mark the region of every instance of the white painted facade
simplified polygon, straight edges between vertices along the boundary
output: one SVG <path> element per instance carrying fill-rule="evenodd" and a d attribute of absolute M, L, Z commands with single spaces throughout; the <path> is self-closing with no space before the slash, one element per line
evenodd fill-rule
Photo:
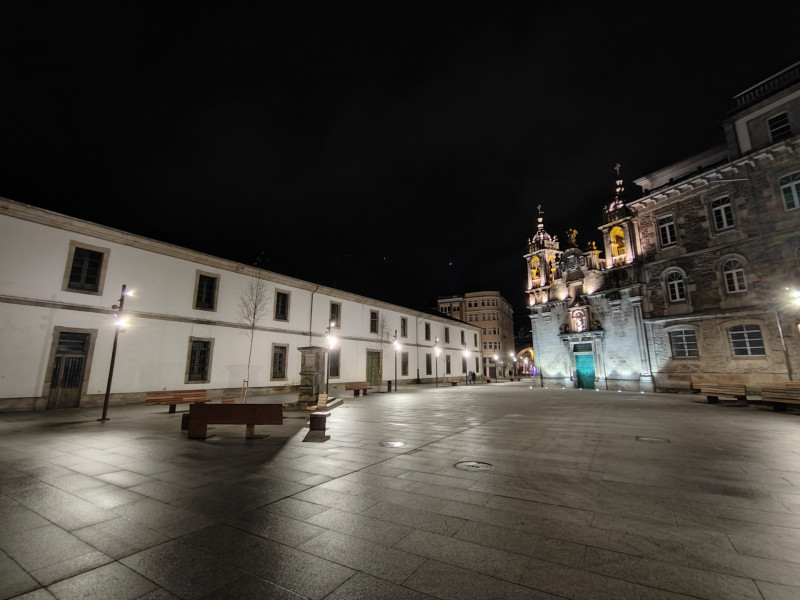
<path fill-rule="evenodd" d="M 463 376 L 463 356 L 481 351 L 481 328 L 444 317 L 417 311 L 262 270 L 8 200 L 0 201 L 0 410 L 32 410 L 53 407 L 56 382 L 51 381 L 57 357 L 68 353 L 59 346 L 60 332 L 85 334 L 86 343 L 78 398 L 78 405 L 102 404 L 106 391 L 118 312 L 111 307 L 120 301 L 123 284 L 134 295 L 125 297 L 123 316 L 129 323 L 120 330 L 110 392 L 111 403 L 143 401 L 145 391 L 207 388 L 211 398 L 226 392 L 239 391 L 247 374 L 249 339 L 238 310 L 242 289 L 256 276 L 268 286 L 269 308 L 255 330 L 249 378 L 249 394 L 294 391 L 300 382 L 301 346 L 327 346 L 326 330 L 329 325 L 332 303 L 339 304 L 341 319 L 331 331 L 340 353 L 340 374 L 329 378 L 333 392 L 347 381 L 367 381 L 368 351 L 381 353 L 383 382 L 394 380 L 395 350 L 392 343 L 395 329 L 398 335 L 397 382 L 433 381 L 437 363 L 428 372 L 426 355 L 435 356 L 434 339 L 449 340 L 438 359 L 438 376 Z M 104 257 L 97 292 L 72 290 L 68 284 L 76 247 Z M 210 356 L 204 379 L 190 382 L 189 366 L 192 340 L 209 341 Z M 215 280 L 213 309 L 196 309 L 199 275 Z M 273 373 L 273 354 L 276 346 L 286 346 L 285 374 Z M 288 296 L 286 320 L 275 318 L 276 293 Z M 374 312 L 383 323 L 383 337 L 372 330 Z M 403 353 L 407 353 L 407 373 L 403 373 Z M 452 372 L 445 373 L 448 359 Z"/>

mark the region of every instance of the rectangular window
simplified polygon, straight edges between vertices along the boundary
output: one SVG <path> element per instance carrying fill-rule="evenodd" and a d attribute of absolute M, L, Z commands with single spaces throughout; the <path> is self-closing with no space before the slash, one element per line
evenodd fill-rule
<path fill-rule="evenodd" d="M 409 357 L 409 352 L 401 352 L 401 375 L 406 376 L 408 375 Z"/>
<path fill-rule="evenodd" d="M 370 333 L 378 333 L 378 328 L 379 316 L 378 311 L 370 311 L 370 330 L 369 328 Z"/>
<path fill-rule="evenodd" d="M 209 381 L 211 354 L 211 340 L 205 340 L 190 338 L 189 351 L 189 356 L 187 372 L 186 383 L 205 383 Z"/>
<path fill-rule="evenodd" d="M 272 358 L 271 379 L 276 380 L 285 380 L 287 376 L 287 364 L 288 346 L 284 345 L 273 345 L 272 354 Z"/>
<path fill-rule="evenodd" d="M 333 322 L 332 326 L 337 328 L 341 327 L 341 303 L 331 302 L 330 307 L 329 324 Z"/>
<path fill-rule="evenodd" d="M 448 376 L 451 372 L 451 356 L 448 354 L 446 354 L 445 363 L 445 371 Z"/>
<path fill-rule="evenodd" d="M 73 241 L 70 245 L 66 268 L 62 286 L 63 290 L 68 291 L 92 294 L 102 294 L 108 253 L 108 249 L 95 247 L 83 244 L 79 244 Z"/>
<path fill-rule="evenodd" d="M 668 247 L 676 244 L 676 232 L 673 216 L 667 216 L 659 219 L 658 222 L 660 241 L 662 247 Z"/>
<path fill-rule="evenodd" d="M 449 327 L 445 327 L 444 330 L 444 339 L 445 343 L 450 343 L 450 340 Z"/>
<path fill-rule="evenodd" d="M 800 208 L 800 171 L 781 178 L 780 177 L 779 183 L 784 201 L 784 208 L 788 211 Z"/>
<path fill-rule="evenodd" d="M 474 333 L 474 347 L 477 348 L 478 346 L 478 337 L 477 333 Z"/>
<path fill-rule="evenodd" d="M 712 203 L 712 210 L 716 232 L 734 227 L 734 223 L 731 202 L 729 197 L 715 200 Z"/>
<path fill-rule="evenodd" d="M 218 286 L 218 276 L 211 274 L 206 274 L 198 271 L 196 275 L 195 301 L 194 308 L 202 310 L 215 310 Z"/>
<path fill-rule="evenodd" d="M 432 356 L 430 353 L 426 353 L 426 374 L 431 376 L 432 372 Z"/>
<path fill-rule="evenodd" d="M 340 375 L 339 371 L 340 367 L 340 347 L 335 347 L 330 349 L 329 350 L 329 377 L 334 378 L 338 378 Z"/>
<path fill-rule="evenodd" d="M 783 113 L 770 118 L 768 121 L 769 132 L 773 142 L 775 142 L 790 138 L 792 134 L 789 118 L 787 113 Z"/>
<path fill-rule="evenodd" d="M 467 360 L 466 356 L 462 356 L 462 373 L 466 373 L 467 369 Z"/>
<path fill-rule="evenodd" d="M 697 339 L 695 330 L 691 329 L 671 331 L 669 337 L 672 350 L 672 356 L 676 358 L 693 357 L 698 357 L 699 353 Z"/>
<path fill-rule="evenodd" d="M 728 329 L 728 335 L 733 355 L 736 356 L 765 356 L 765 349 L 761 332 L 760 327 L 756 325 L 742 325 L 734 327 Z"/>
<path fill-rule="evenodd" d="M 288 321 L 290 295 L 288 292 L 276 291 L 275 296 L 275 301 L 274 320 L 281 321 Z"/>
<path fill-rule="evenodd" d="M 426 341 L 430 341 L 431 337 L 431 330 L 430 325 L 429 323 L 425 323 L 424 328 L 424 338 Z"/>
<path fill-rule="evenodd" d="M 465 336 L 465 332 L 463 331 L 460 332 L 461 345 L 464 346 L 466 345 Z"/>
<path fill-rule="evenodd" d="M 400 322 L 401 326 L 400 329 L 400 333 L 401 337 L 407 337 L 407 318 L 403 317 L 402 316 Z"/>

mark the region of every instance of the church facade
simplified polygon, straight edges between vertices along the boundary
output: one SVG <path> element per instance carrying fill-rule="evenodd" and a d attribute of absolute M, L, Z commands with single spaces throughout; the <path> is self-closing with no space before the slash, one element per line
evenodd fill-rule
<path fill-rule="evenodd" d="M 800 310 L 797 293 L 800 280 L 800 65 L 796 64 L 734 97 L 723 125 L 726 143 L 636 180 L 643 196 L 627 201 L 618 165 L 616 195 L 604 211 L 602 252 L 594 247 L 579 250 L 575 235 L 568 235 L 565 247 L 545 230 L 541 209 L 536 233 L 529 241 L 526 263 L 533 348 L 542 385 L 599 389 L 677 391 L 690 390 L 694 381 L 735 381 L 747 384 L 749 392 L 797 378 L 800 367 Z"/>

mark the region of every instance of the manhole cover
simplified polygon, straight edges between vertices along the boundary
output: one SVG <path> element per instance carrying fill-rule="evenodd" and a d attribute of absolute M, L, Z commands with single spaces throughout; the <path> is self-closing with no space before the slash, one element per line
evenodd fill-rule
<path fill-rule="evenodd" d="M 388 447 L 397 448 L 406 446 L 406 443 L 398 441 L 383 441 L 385 442 L 380 442 L 379 445 L 386 447 Z"/>
<path fill-rule="evenodd" d="M 488 463 L 472 461 L 464 461 L 455 464 L 454 466 L 459 469 L 467 471 L 488 471 L 494 468 L 492 465 Z"/>
<path fill-rule="evenodd" d="M 649 442 L 661 442 L 670 443 L 670 440 L 666 438 L 655 437 L 641 436 L 636 436 L 636 441 Z"/>

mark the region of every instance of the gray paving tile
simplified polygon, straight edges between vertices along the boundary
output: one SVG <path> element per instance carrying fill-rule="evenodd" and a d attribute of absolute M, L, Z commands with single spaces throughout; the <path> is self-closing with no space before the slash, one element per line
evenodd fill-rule
<path fill-rule="evenodd" d="M 237 528 L 288 546 L 297 547 L 316 536 L 324 533 L 326 529 L 308 522 L 288 517 L 278 513 L 269 511 L 262 508 L 238 514 L 228 518 L 224 518 L 223 522 Z"/>
<path fill-rule="evenodd" d="M 764 600 L 795 600 L 800 597 L 800 587 L 790 587 L 767 582 L 761 582 L 756 582 Z"/>
<path fill-rule="evenodd" d="M 179 597 L 185 599 L 193 599 L 200 598 L 243 576 L 243 571 L 193 546 L 177 541 L 172 541 L 124 558 L 119 561 L 127 567 Z"/>
<path fill-rule="evenodd" d="M 112 484 L 119 487 L 127 488 L 149 482 L 153 480 L 153 478 L 142 474 L 124 470 L 115 470 L 110 472 L 96 475 L 96 479 Z"/>
<path fill-rule="evenodd" d="M 55 583 L 48 587 L 48 591 L 60 600 L 107 600 L 112 598 L 116 600 L 133 600 L 157 588 L 156 584 L 118 563 L 112 563 Z"/>
<path fill-rule="evenodd" d="M 94 552 L 94 549 L 73 535 L 54 525 L 48 525 L 29 530 L 19 531 L 0 539 L 4 551 L 23 568 L 30 572 Z"/>
<path fill-rule="evenodd" d="M 406 552 L 385 547 L 362 539 L 331 531 L 329 531 L 303 544 L 299 549 L 305 552 L 339 563 L 356 570 L 400 584 L 424 562 L 422 558 Z"/>
<path fill-rule="evenodd" d="M 168 537 L 137 523 L 133 522 L 121 517 L 116 518 L 83 528 L 72 531 L 73 535 L 112 558 L 118 559 L 152 547 L 168 541 Z"/>
<path fill-rule="evenodd" d="M 445 535 L 451 535 L 455 533 L 466 523 L 465 519 L 416 508 L 410 508 L 402 505 L 392 504 L 385 501 L 372 506 L 360 514 L 366 516 L 404 526 L 413 529 L 417 529 Z"/>
<path fill-rule="evenodd" d="M 315 524 L 323 528 L 360 538 L 382 545 L 391 546 L 410 533 L 412 529 L 408 527 L 369 517 L 363 514 L 358 514 L 331 508 L 308 519 L 309 523 Z"/>
<path fill-rule="evenodd" d="M 404 582 L 404 586 L 432 596 L 446 600 L 489 600 L 501 598 L 511 598 L 523 600 L 557 600 L 556 596 L 544 592 L 501 580 L 465 569 L 433 561 L 428 561 Z"/>
<path fill-rule="evenodd" d="M 357 573 L 338 588 L 332 593 L 325 597 L 325 600 L 429 600 L 433 597 L 363 573 Z"/>
<path fill-rule="evenodd" d="M 40 584 L 22 567 L 4 552 L 0 550 L 0 598 L 11 598 L 39 588 Z"/>
<path fill-rule="evenodd" d="M 55 600 L 56 597 L 54 596 L 44 588 L 39 588 L 39 589 L 14 597 L 14 600 Z"/>

